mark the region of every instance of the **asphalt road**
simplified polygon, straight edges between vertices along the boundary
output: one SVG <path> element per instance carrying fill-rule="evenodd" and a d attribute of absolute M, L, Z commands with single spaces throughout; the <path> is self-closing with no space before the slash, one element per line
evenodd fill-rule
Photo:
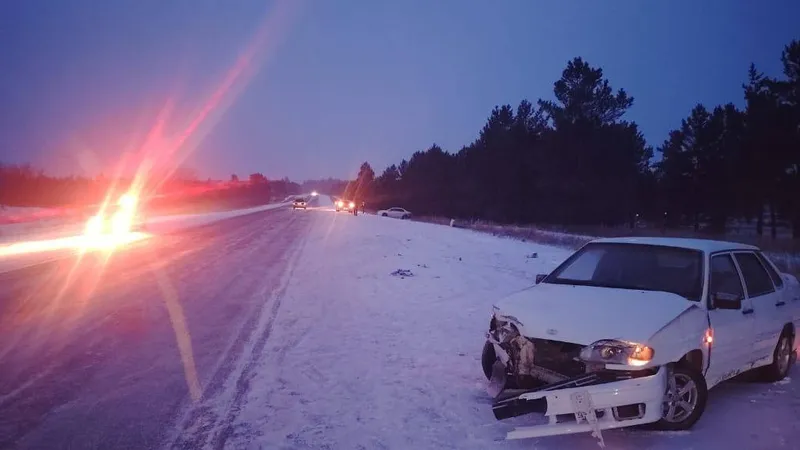
<path fill-rule="evenodd" d="M 279 288 L 291 259 L 316 214 L 288 209 L 266 211 L 230 219 L 177 234 L 154 237 L 125 250 L 110 255 L 94 254 L 77 259 L 54 262 L 0 275 L 0 449 L 146 449 L 168 444 L 189 449 L 191 442 L 170 441 L 176 421 L 198 395 L 210 395 L 236 369 L 233 363 L 247 342 L 253 341 L 254 322 L 263 308 L 268 308 L 272 292 Z"/>

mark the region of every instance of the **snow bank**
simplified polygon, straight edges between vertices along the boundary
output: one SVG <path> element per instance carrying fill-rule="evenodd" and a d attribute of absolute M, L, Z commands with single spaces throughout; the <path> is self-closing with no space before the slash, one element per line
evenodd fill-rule
<path fill-rule="evenodd" d="M 81 235 L 84 231 L 85 223 L 65 223 L 61 221 L 38 221 L 36 222 L 5 225 L 0 227 L 0 247 L 24 240 L 29 241 L 39 241 L 56 240 Z M 288 206 L 286 203 L 277 203 L 252 208 L 194 215 L 177 215 L 148 218 L 145 225 L 148 233 L 154 233 L 159 234 L 170 233 L 235 217 Z M 75 249 L 67 248 L 60 248 L 55 250 L 30 254 L 9 256 L 0 256 L 0 273 L 18 269 L 62 258 L 70 257 L 75 253 Z"/>
<path fill-rule="evenodd" d="M 218 221 L 240 216 L 279 208 L 287 206 L 287 203 L 275 203 L 251 208 L 218 212 L 201 214 L 174 215 L 170 216 L 154 217 L 148 218 L 146 222 L 147 231 L 157 233 L 165 233 L 177 231 L 197 226 L 201 226 Z"/>
<path fill-rule="evenodd" d="M 537 273 L 547 272 L 570 254 L 567 250 L 495 237 L 467 230 L 365 215 L 354 216 L 321 209 L 307 212 L 318 216 L 307 238 L 276 309 L 263 350 L 254 355 L 257 361 L 243 398 L 233 375 L 224 392 L 195 407 L 216 410 L 219 416 L 235 417 L 230 427 L 217 423 L 216 436 L 228 435 L 225 448 L 363 448 L 402 449 L 455 448 L 463 450 L 492 448 L 537 449 L 595 449 L 597 441 L 587 434 L 543 439 L 500 443 L 508 430 L 531 423 L 530 417 L 497 422 L 492 415 L 479 360 L 493 301 L 533 284 Z M 800 437 L 800 422 L 793 419 L 800 411 L 798 382 L 780 386 L 739 383 L 726 383 L 712 393 L 706 414 L 692 432 L 666 433 L 621 430 L 603 432 L 608 448 L 666 449 L 683 448 L 790 448 Z"/>
<path fill-rule="evenodd" d="M 36 240 L 55 239 L 60 237 L 76 235 L 82 232 L 84 224 L 73 221 L 71 222 L 62 218 L 56 218 L 52 219 L 44 219 L 14 223 L 9 223 L 0 225 L 0 244 L 24 240 Z"/>

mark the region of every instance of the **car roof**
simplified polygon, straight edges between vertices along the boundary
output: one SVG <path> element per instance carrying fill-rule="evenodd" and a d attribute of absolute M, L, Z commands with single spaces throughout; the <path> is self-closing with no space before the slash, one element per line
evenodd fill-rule
<path fill-rule="evenodd" d="M 620 243 L 665 246 L 698 250 L 707 253 L 712 253 L 721 251 L 740 250 L 760 250 L 757 246 L 740 243 L 707 239 L 689 238 L 651 237 L 617 237 L 615 238 L 603 238 L 590 241 L 594 243 Z"/>

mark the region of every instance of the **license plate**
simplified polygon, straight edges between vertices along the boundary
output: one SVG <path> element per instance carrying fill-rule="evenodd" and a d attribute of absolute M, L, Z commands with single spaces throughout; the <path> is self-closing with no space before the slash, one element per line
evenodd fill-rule
<path fill-rule="evenodd" d="M 591 396 L 587 390 L 576 392 L 571 394 L 570 397 L 574 412 L 576 416 L 576 420 L 578 423 L 585 422 L 592 424 L 597 423 L 597 418 L 591 397 Z"/>

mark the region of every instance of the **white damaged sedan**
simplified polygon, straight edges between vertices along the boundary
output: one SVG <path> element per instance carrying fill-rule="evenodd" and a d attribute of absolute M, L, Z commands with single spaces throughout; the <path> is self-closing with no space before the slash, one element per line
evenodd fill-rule
<path fill-rule="evenodd" d="M 690 429 L 704 412 L 708 389 L 741 373 L 756 369 L 764 380 L 773 381 L 785 378 L 795 360 L 796 335 L 800 306 L 800 285 L 794 276 L 781 273 L 757 247 L 735 243 L 695 239 L 649 238 L 617 238 L 593 240 L 576 252 L 550 274 L 537 276 L 537 284 L 498 302 L 494 308 L 481 363 L 494 399 L 493 412 L 498 420 L 533 413 L 544 414 L 548 420 L 545 424 L 519 428 L 508 433 L 507 439 L 535 437 L 593 431 L 599 437 L 599 430 L 649 424 L 665 430 Z"/>

